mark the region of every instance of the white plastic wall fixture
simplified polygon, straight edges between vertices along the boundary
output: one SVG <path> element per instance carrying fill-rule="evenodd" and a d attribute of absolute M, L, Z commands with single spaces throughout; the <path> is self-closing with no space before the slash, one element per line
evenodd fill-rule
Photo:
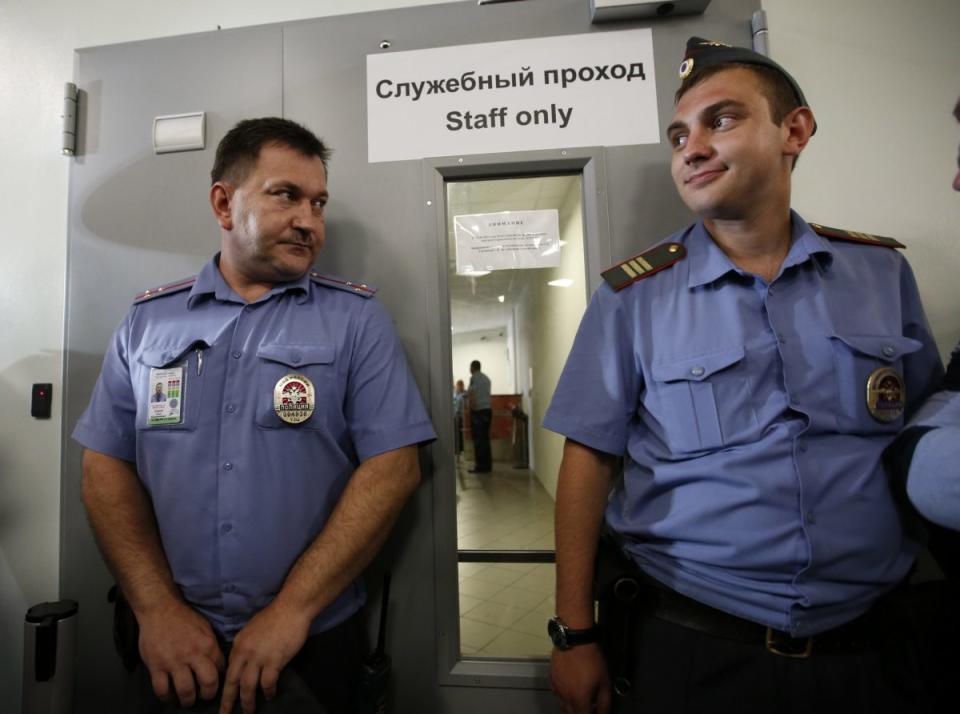
<path fill-rule="evenodd" d="M 156 154 L 195 150 L 202 150 L 205 146 L 205 112 L 195 112 L 173 115 L 159 116 L 154 119 L 153 130 L 153 142 L 154 150 Z"/>

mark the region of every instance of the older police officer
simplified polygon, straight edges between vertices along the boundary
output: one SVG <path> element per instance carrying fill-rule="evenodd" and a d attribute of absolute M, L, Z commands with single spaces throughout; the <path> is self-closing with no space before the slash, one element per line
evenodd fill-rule
<path fill-rule="evenodd" d="M 323 276 L 311 267 L 324 242 L 327 148 L 309 130 L 282 118 L 243 120 L 224 137 L 217 150 L 209 198 L 222 235 L 221 249 L 195 277 L 142 293 L 114 334 L 89 406 L 73 435 L 84 446 L 83 497 L 99 546 L 132 607 L 140 627 L 140 651 L 157 696 L 187 706 L 216 697 L 223 669 L 221 712 L 230 712 L 238 696 L 245 713 L 253 712 L 258 688 L 270 700 L 277 692 L 278 679 L 289 663 L 330 712 L 350 711 L 362 655 L 356 615 L 365 598 L 358 576 L 380 547 L 420 476 L 416 446 L 435 437 L 390 319 L 368 286 Z M 162 385 L 166 401 L 150 400 L 156 384 Z"/>
<path fill-rule="evenodd" d="M 624 712 L 730 712 L 813 711 L 846 702 L 857 711 L 916 711 L 909 648 L 900 646 L 898 611 L 885 597 L 909 574 L 918 546 L 904 535 L 882 471 L 880 454 L 943 373 L 911 271 L 891 240 L 811 225 L 790 209 L 791 170 L 817 126 L 797 83 L 776 63 L 751 51 L 694 38 L 688 44 L 673 120 L 667 130 L 676 189 L 700 220 L 655 247 L 610 269 L 588 308 L 543 424 L 567 437 L 556 503 L 557 613 L 549 628 L 555 643 L 551 672 L 553 687 L 567 712 L 607 711 L 611 698 L 607 669 L 597 645 L 590 585 L 603 513 L 645 582 Z M 623 475 L 607 501 L 619 457 L 623 457 Z"/>

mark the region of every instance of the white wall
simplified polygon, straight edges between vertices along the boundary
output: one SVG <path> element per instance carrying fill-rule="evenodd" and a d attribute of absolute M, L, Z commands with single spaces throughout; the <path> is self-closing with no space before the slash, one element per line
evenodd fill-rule
<path fill-rule="evenodd" d="M 491 381 L 491 394 L 515 394 L 514 368 L 509 359 L 508 336 L 508 328 L 505 326 L 499 329 L 483 330 L 462 333 L 452 336 L 452 369 L 454 380 L 463 379 L 465 387 L 469 387 L 470 372 L 469 365 L 474 360 L 481 361 L 481 370 Z"/>
<path fill-rule="evenodd" d="M 534 426 L 531 443 L 536 476 L 548 493 L 555 498 L 557 481 L 563 448 L 564 438 L 556 433 L 539 427 L 555 390 L 577 331 L 581 317 L 586 307 L 586 297 L 581 186 L 579 181 L 573 183 L 560 209 L 560 225 L 561 237 L 564 242 L 560 267 L 539 271 L 541 279 L 532 301 L 532 318 L 529 322 L 532 331 L 534 374 L 530 412 L 530 421 Z M 561 278 L 573 279 L 574 283 L 568 287 L 549 286 L 547 282 Z"/>
<path fill-rule="evenodd" d="M 823 224 L 896 237 L 909 247 L 905 252 L 916 274 L 926 309 L 942 353 L 948 353 L 960 336 L 960 196 L 950 188 L 956 167 L 960 127 L 950 114 L 960 92 L 960 3 L 955 0 L 806 0 L 762 0 L 769 20 L 771 55 L 796 77 L 815 113 L 819 127 L 795 172 L 794 206 L 806 218 Z"/>
<path fill-rule="evenodd" d="M 289 0 L 284 3 L 249 3 L 224 0 L 146 2 L 142 0 L 2 0 L 0 9 L 0 153 L 4 159 L 0 178 L 0 206 L 3 218 L 3 255 L 0 266 L 0 536 L 0 711 L 18 711 L 20 694 L 23 613 L 31 603 L 58 599 L 59 497 L 61 416 L 58 402 L 61 396 L 68 160 L 59 154 L 63 83 L 73 79 L 74 49 L 78 48 L 180 34 L 346 13 L 435 4 L 446 0 Z M 55 409 L 51 421 L 35 421 L 29 415 L 30 385 L 34 382 L 54 382 Z"/>

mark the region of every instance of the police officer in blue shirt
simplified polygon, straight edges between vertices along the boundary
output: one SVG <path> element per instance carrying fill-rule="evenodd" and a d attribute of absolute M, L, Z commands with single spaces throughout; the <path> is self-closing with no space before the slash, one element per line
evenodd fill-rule
<path fill-rule="evenodd" d="M 327 147 L 308 130 L 283 118 L 240 121 L 219 143 L 209 200 L 222 234 L 221 250 L 195 277 L 139 295 L 113 337 L 89 406 L 73 435 L 84 447 L 82 495 L 96 538 L 138 621 L 140 652 L 157 697 L 189 708 L 196 700 L 213 700 L 222 686 L 220 712 L 232 712 L 238 699 L 246 714 L 278 694 L 278 680 L 294 671 L 329 713 L 351 711 L 362 653 L 358 615 L 365 598 L 359 576 L 381 546 L 406 499 L 419 482 L 417 446 L 435 436 L 389 316 L 374 298 L 372 287 L 320 275 L 311 267 L 324 242 Z M 158 383 L 168 398 L 160 403 L 150 399 Z"/>
<path fill-rule="evenodd" d="M 960 344 L 954 348 L 941 390 L 926 403 L 913 418 L 909 427 L 891 450 L 891 454 L 896 460 L 900 478 L 906 477 L 906 492 L 910 501 L 925 518 L 940 526 L 954 530 L 960 530 Z M 958 156 L 958 170 L 953 182 L 953 189 L 960 192 L 960 156 Z M 960 122 L 960 100 L 953 109 L 954 117 Z"/>
<path fill-rule="evenodd" d="M 557 615 L 548 626 L 555 645 L 550 679 L 566 713 L 607 712 L 614 696 L 597 641 L 591 584 L 599 534 L 604 521 L 619 535 L 644 587 L 631 652 L 620 710 L 634 712 L 750 712 L 835 710 L 840 703 L 855 711 L 921 711 L 910 649 L 904 642 L 897 587 L 912 569 L 919 545 L 905 537 L 883 473 L 880 454 L 943 373 L 910 268 L 890 240 L 811 225 L 790 209 L 791 171 L 817 126 L 797 83 L 772 60 L 748 50 L 692 38 L 688 45 L 668 138 L 672 151 L 671 173 L 681 198 L 701 219 L 656 246 L 608 270 L 586 312 L 543 425 L 566 436 L 556 500 Z M 622 457 L 622 478 L 614 480 Z"/>

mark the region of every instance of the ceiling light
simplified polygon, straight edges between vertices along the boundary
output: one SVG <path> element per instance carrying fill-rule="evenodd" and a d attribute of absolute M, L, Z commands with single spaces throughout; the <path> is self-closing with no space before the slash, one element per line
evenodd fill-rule
<path fill-rule="evenodd" d="M 486 270 L 467 270 L 459 274 L 461 275 L 471 277 L 480 277 L 488 275 L 492 271 Z"/>
<path fill-rule="evenodd" d="M 504 303 L 505 301 L 505 296 L 503 295 L 499 295 L 497 299 L 498 299 L 499 303 Z"/>
<path fill-rule="evenodd" d="M 548 286 L 560 287 L 564 287 L 564 288 L 572 286 L 574 283 L 574 279 L 564 278 L 553 280 L 548 282 Z"/>

